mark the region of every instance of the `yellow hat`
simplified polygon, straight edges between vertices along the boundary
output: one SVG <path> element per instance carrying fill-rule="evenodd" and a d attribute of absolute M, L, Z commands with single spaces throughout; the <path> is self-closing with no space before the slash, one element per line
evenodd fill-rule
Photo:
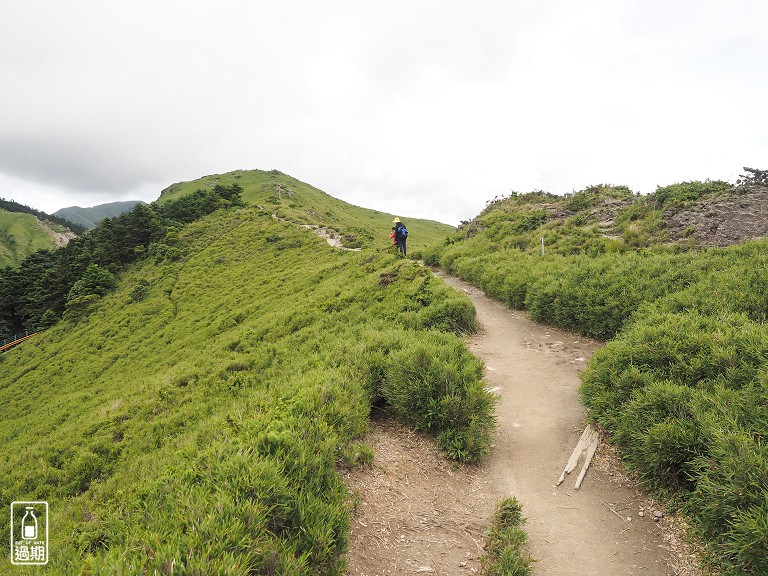
<path fill-rule="evenodd" d="M 398 223 L 402 221 L 398 218 L 400 217 L 395 217 L 395 220 L 394 218 L 393 223 Z"/>

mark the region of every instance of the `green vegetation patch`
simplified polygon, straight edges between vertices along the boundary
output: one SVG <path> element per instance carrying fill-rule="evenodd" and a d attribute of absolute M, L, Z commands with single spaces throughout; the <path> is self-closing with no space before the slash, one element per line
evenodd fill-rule
<path fill-rule="evenodd" d="M 768 330 L 764 324 L 751 321 L 746 315 L 722 311 L 716 316 L 702 315 L 699 311 L 655 312 L 638 319 L 596 354 L 583 375 L 582 395 L 592 416 L 612 432 L 611 439 L 623 449 L 627 466 L 650 487 L 663 494 L 689 515 L 700 537 L 708 542 L 711 554 L 731 574 L 764 574 L 768 568 L 768 533 L 764 519 L 768 518 L 768 448 L 765 441 L 768 430 Z"/>
<path fill-rule="evenodd" d="M 123 270 L 132 263 L 148 258 L 181 258 L 184 246 L 178 245 L 178 230 L 186 224 L 222 208 L 241 205 L 239 186 L 226 186 L 216 186 L 211 190 L 198 190 L 175 201 L 157 205 L 138 204 L 128 213 L 104 220 L 93 230 L 57 250 L 43 250 L 33 253 L 23 260 L 17 269 L 6 269 L 0 277 L 0 336 L 7 337 L 25 330 L 34 331 L 51 326 L 62 313 L 84 313 L 95 299 L 104 295 L 115 286 L 113 275 Z"/>
<path fill-rule="evenodd" d="M 564 196 L 559 196 L 539 191 L 522 194 L 513 192 L 509 197 L 494 198 L 477 217 L 468 222 L 464 222 L 457 233 L 448 237 L 446 244 L 460 243 L 467 238 L 482 239 L 493 246 L 494 251 L 512 249 L 531 254 L 540 253 L 542 237 L 546 252 L 564 255 L 588 254 L 593 255 L 629 250 L 642 245 L 649 245 L 653 234 L 659 235 L 660 212 L 652 216 L 644 213 L 641 220 L 632 224 L 633 232 L 625 238 L 628 226 L 626 222 L 619 222 L 615 215 L 626 207 L 644 203 L 644 199 L 633 194 L 627 187 L 601 184 Z M 429 259 L 434 252 L 434 248 L 424 254 Z M 637 220 L 639 215 L 635 213 L 630 219 Z"/>
<path fill-rule="evenodd" d="M 48 500 L 51 511 L 51 574 L 108 573 L 250 574 L 343 574 L 351 502 L 337 469 L 370 460 L 371 452 L 363 446 L 371 404 L 384 401 L 403 420 L 434 435 L 451 457 L 476 462 L 487 450 L 493 425 L 493 397 L 481 387 L 482 368 L 456 335 L 474 328 L 474 310 L 470 301 L 416 264 L 385 252 L 335 250 L 311 231 L 275 219 L 258 208 L 232 208 L 173 230 L 119 277 L 119 286 L 0 359 L 0 442 L 0 500 Z M 98 286 L 112 282 L 100 269 L 90 268 L 83 280 Z M 0 517 L 0 533 L 8 530 L 7 518 Z"/>
<path fill-rule="evenodd" d="M 523 528 L 526 521 L 522 513 L 522 505 L 513 497 L 503 499 L 499 502 L 493 516 L 492 525 L 487 534 L 487 538 L 483 560 L 483 575 L 488 576 L 528 576 L 533 573 L 532 565 L 534 561 L 525 548 L 527 540 L 527 535 Z"/>
<path fill-rule="evenodd" d="M 727 182 L 721 181 L 712 181 L 708 180 L 703 182 L 699 181 L 694 181 L 678 183 L 662 187 L 658 187 L 654 195 L 656 204 L 660 207 L 667 208 L 675 206 L 676 207 L 689 205 L 694 201 L 706 198 L 713 198 L 721 195 L 728 190 L 732 189 L 732 185 Z"/>
<path fill-rule="evenodd" d="M 640 254 L 633 252 L 592 257 L 584 255 L 568 256 L 549 254 L 542 257 L 524 253 L 514 249 L 496 250 L 482 238 L 449 246 L 433 262 L 480 287 L 488 294 L 514 308 L 529 310 L 535 319 L 561 327 L 577 330 L 587 335 L 602 339 L 608 339 L 624 326 L 641 304 L 686 287 L 701 271 L 699 258 L 695 253 L 672 254 Z"/>
<path fill-rule="evenodd" d="M 651 195 L 634 194 L 627 186 L 600 184 L 561 197 L 540 191 L 522 194 L 513 192 L 510 196 L 494 198 L 477 217 L 462 224 L 456 232 L 447 237 L 444 245 L 460 244 L 468 239 L 479 240 L 491 251 L 516 250 L 533 255 L 541 253 L 541 240 L 544 239 L 545 253 L 569 256 L 584 255 L 593 257 L 606 254 L 636 251 L 650 247 L 659 250 L 671 240 L 664 220 L 670 213 L 734 194 L 734 187 L 727 182 L 705 180 L 678 183 L 659 188 Z M 663 248 L 667 250 L 686 250 L 692 240 L 686 240 L 696 231 L 692 227 L 675 235 L 677 243 Z M 434 260 L 441 248 L 433 246 L 424 252 L 425 259 Z M 744 184 L 761 182 L 755 177 L 743 179 Z"/>

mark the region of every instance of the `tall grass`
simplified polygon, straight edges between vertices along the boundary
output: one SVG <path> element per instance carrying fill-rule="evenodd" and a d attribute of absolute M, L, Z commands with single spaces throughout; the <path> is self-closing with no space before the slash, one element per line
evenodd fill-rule
<path fill-rule="evenodd" d="M 159 250 L 121 276 L 117 290 L 91 302 L 37 338 L 0 358 L 0 501 L 48 500 L 51 511 L 51 574 L 153 573 L 162 574 L 343 574 L 351 502 L 337 471 L 371 457 L 363 445 L 371 404 L 381 398 L 409 424 L 432 433 L 452 457 L 475 462 L 486 452 L 493 423 L 492 399 L 479 383 L 483 371 L 456 334 L 473 328 L 474 309 L 470 301 L 415 264 L 383 252 L 334 250 L 310 231 L 276 220 L 258 208 L 220 212 L 169 234 L 163 244 L 175 251 Z M 8 529 L 8 519 L 0 515 L 0 533 Z M 7 557 L 0 566 L 10 571 Z"/>

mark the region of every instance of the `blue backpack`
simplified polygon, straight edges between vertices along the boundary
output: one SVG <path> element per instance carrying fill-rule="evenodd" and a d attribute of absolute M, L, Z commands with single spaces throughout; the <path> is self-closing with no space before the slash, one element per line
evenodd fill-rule
<path fill-rule="evenodd" d="M 399 236 L 404 239 L 408 237 L 408 232 L 407 228 L 403 225 L 399 226 Z"/>

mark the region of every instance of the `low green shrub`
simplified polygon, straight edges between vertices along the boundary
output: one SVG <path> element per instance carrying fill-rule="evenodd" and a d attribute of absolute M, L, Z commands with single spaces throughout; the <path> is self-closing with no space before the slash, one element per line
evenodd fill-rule
<path fill-rule="evenodd" d="M 674 490 L 691 490 L 695 473 L 692 468 L 697 458 L 706 451 L 707 438 L 702 429 L 702 423 L 697 420 L 697 408 L 694 404 L 695 389 L 668 381 L 654 381 L 633 394 L 618 416 L 615 432 L 612 439 L 624 449 L 625 461 L 631 470 L 649 484 L 673 494 Z"/>
<path fill-rule="evenodd" d="M 616 428 L 616 417 L 633 393 L 655 381 L 667 379 L 696 388 L 711 389 L 717 381 L 732 389 L 741 388 L 754 380 L 768 361 L 768 330 L 763 326 L 752 323 L 741 314 L 714 318 L 693 312 L 683 313 L 655 313 L 635 322 L 616 338 L 597 351 L 582 376 L 581 395 L 590 410 L 590 415 L 611 431 Z"/>
<path fill-rule="evenodd" d="M 452 297 L 435 303 L 431 306 L 426 307 L 417 315 L 416 327 L 423 329 L 436 329 L 444 332 L 465 333 L 474 333 L 478 327 L 475 319 L 476 311 L 472 302 L 465 298 Z"/>
<path fill-rule="evenodd" d="M 441 333 L 431 331 L 415 336 L 403 336 L 391 332 L 366 334 L 364 342 L 357 351 L 355 364 L 361 371 L 364 383 L 373 402 L 384 400 L 398 418 L 417 429 L 430 433 L 438 438 L 438 444 L 452 459 L 476 463 L 488 454 L 492 432 L 496 425 L 494 416 L 495 396 L 484 389 L 482 382 L 483 364 L 467 350 L 461 342 Z"/>
<path fill-rule="evenodd" d="M 631 253 L 590 258 L 583 256 L 569 258 L 553 256 L 547 264 L 538 264 L 539 271 L 526 290 L 525 306 L 536 319 L 558 326 L 577 330 L 592 337 L 607 339 L 616 334 L 642 304 L 690 282 L 688 260 L 686 256 L 675 257 L 679 262 L 670 262 L 670 257 L 645 256 Z"/>
<path fill-rule="evenodd" d="M 492 519 L 492 525 L 487 534 L 484 556 L 482 560 L 484 576 L 529 576 L 533 571 L 532 565 L 534 561 L 525 548 L 527 540 L 527 535 L 523 528 L 526 521 L 522 514 L 522 506 L 513 496 L 502 500 L 498 503 Z"/>
<path fill-rule="evenodd" d="M 708 545 L 708 550 L 713 558 L 717 558 L 728 574 L 764 575 L 768 566 L 768 534 L 766 522 L 768 518 L 768 484 L 768 448 L 764 441 L 738 427 L 729 429 L 716 425 L 706 454 L 696 461 L 696 487 L 682 507 L 695 522 L 694 527 Z"/>

